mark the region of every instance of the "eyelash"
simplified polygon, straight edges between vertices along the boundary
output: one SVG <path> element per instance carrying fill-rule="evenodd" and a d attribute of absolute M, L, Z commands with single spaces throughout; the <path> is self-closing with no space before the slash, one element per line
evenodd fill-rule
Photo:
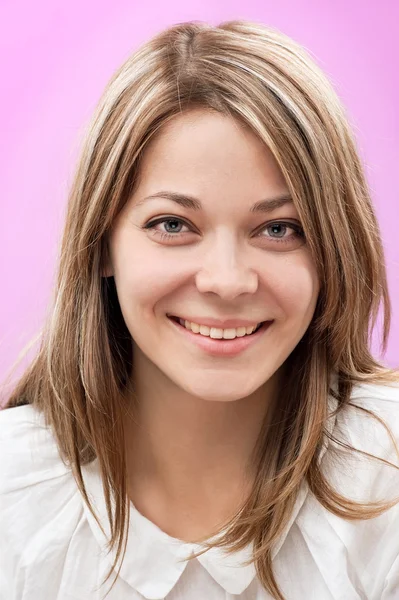
<path fill-rule="evenodd" d="M 173 217 L 164 217 L 147 223 L 143 228 L 147 230 L 151 229 L 163 240 L 170 240 L 173 238 L 178 238 L 182 233 L 178 232 L 175 234 L 171 234 L 167 232 L 160 232 L 155 230 L 154 227 L 158 224 L 164 223 L 170 221 L 174 221 L 189 227 L 191 226 L 181 218 Z M 304 232 L 302 227 L 293 223 L 284 221 L 275 221 L 264 226 L 261 230 L 273 227 L 273 226 L 280 225 L 293 229 L 294 233 L 286 238 L 276 238 L 270 237 L 269 239 L 275 240 L 278 243 L 289 243 L 292 238 L 304 238 Z"/>

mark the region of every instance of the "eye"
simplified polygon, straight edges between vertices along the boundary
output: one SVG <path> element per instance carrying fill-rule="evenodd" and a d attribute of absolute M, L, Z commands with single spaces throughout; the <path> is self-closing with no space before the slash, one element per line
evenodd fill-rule
<path fill-rule="evenodd" d="M 192 228 L 181 219 L 174 217 L 164 217 L 148 223 L 143 227 L 146 229 L 153 230 L 153 233 L 159 235 L 163 239 L 168 239 L 172 238 L 177 237 L 181 234 L 180 227 L 185 226 L 190 229 Z M 163 225 L 164 223 L 166 226 L 166 232 L 161 230 L 161 231 L 155 229 L 155 225 Z"/>
<path fill-rule="evenodd" d="M 274 221 L 263 226 L 255 236 L 257 238 L 272 244 L 275 246 L 278 244 L 296 244 L 305 237 L 303 229 L 299 224 L 287 221 Z M 182 237 L 188 232 L 193 231 L 193 227 L 180 218 L 171 216 L 159 218 L 146 224 L 142 229 L 151 230 L 152 234 L 157 236 L 162 240 L 168 241 Z M 270 231 L 271 235 L 263 235 L 262 231 Z M 161 230 L 154 228 L 159 225 L 166 228 Z M 187 231 L 182 231 L 183 226 L 189 229 Z M 292 234 L 286 235 L 289 230 L 291 230 Z"/>
<path fill-rule="evenodd" d="M 294 239 L 304 238 L 304 233 L 303 229 L 299 224 L 288 222 L 279 221 L 268 224 L 261 229 L 261 231 L 271 231 L 271 236 L 263 236 L 261 233 L 257 234 L 261 237 L 270 238 L 278 242 L 290 242 Z M 289 235 L 285 235 L 288 229 L 294 232 Z"/>

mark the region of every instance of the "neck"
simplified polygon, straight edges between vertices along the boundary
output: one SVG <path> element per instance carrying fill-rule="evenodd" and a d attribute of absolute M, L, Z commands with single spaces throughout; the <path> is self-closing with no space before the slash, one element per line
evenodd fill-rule
<path fill-rule="evenodd" d="M 262 425 L 267 417 L 267 410 L 276 392 L 275 376 L 249 397 L 229 402 L 208 401 L 192 396 L 182 389 L 168 389 L 164 381 L 157 384 L 145 377 L 142 369 L 136 369 L 144 376 L 135 378 L 135 416 L 127 422 L 126 444 L 130 498 L 137 509 L 172 537 L 189 540 L 206 535 L 226 522 L 239 509 L 251 490 L 255 474 L 253 469 L 252 456 Z"/>

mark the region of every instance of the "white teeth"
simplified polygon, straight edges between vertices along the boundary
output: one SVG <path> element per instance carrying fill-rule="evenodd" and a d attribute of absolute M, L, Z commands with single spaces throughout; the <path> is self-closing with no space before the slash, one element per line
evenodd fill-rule
<path fill-rule="evenodd" d="M 178 318 L 181 325 L 195 333 L 216 339 L 233 339 L 236 337 L 242 337 L 250 334 L 257 328 L 259 324 L 246 327 L 231 328 L 225 329 L 210 327 L 203 325 L 201 325 Z"/>

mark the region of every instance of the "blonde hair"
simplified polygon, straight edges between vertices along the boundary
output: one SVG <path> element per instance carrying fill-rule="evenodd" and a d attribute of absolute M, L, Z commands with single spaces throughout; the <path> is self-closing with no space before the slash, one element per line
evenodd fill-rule
<path fill-rule="evenodd" d="M 258 441 L 256 456 L 257 475 L 252 492 L 221 538 L 211 543 L 233 551 L 254 542 L 254 559 L 260 583 L 278 600 L 285 600 L 273 575 L 272 548 L 288 521 L 301 484 L 305 480 L 318 501 L 331 512 L 348 519 L 368 519 L 391 507 L 394 502 L 366 504 L 352 502 L 333 489 L 322 474 L 318 459 L 327 431 L 329 393 L 337 399 L 337 413 L 349 404 L 354 383 L 398 381 L 398 372 L 382 365 L 370 353 L 369 344 L 381 302 L 384 310 L 382 350 L 386 351 L 390 322 L 390 307 L 381 237 L 362 168 L 344 110 L 329 81 L 304 48 L 280 32 L 258 23 L 236 20 L 213 26 L 200 22 L 181 23 L 161 32 L 137 50 L 116 72 L 105 89 L 89 127 L 71 190 L 62 242 L 54 305 L 45 327 L 39 351 L 11 394 L 6 407 L 30 403 L 42 411 L 54 432 L 63 460 L 70 465 L 83 497 L 94 514 L 84 486 L 80 467 L 97 458 L 101 471 L 111 530 L 110 548 L 117 547 L 116 562 L 125 554 L 129 509 L 123 423 L 130 399 L 128 392 L 133 356 L 130 336 L 119 307 L 113 279 L 100 276 L 107 250 L 107 233 L 136 184 L 142 154 L 154 134 L 177 114 L 198 106 L 243 120 L 271 150 L 281 169 L 294 200 L 321 283 L 316 309 L 308 330 L 288 358 L 287 377 L 272 416 L 271 426 Z M 337 389 L 330 388 L 332 373 L 337 373 Z"/>

